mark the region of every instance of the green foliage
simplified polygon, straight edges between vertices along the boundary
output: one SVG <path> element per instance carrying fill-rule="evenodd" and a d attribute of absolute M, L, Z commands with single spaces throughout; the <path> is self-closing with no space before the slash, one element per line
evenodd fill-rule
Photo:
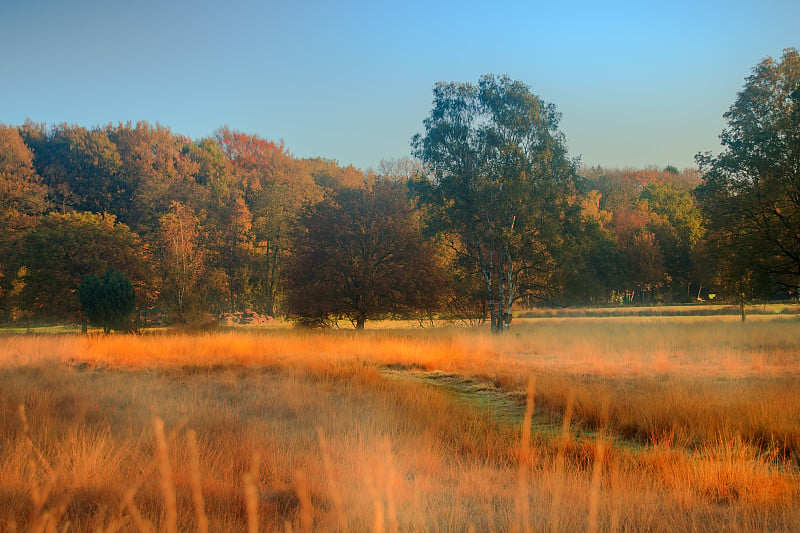
<path fill-rule="evenodd" d="M 121 172 L 121 160 L 116 146 L 108 137 L 105 131 L 98 129 L 90 130 L 80 126 L 61 124 L 48 130 L 43 126 L 27 122 L 20 132 L 33 151 L 35 168 L 48 187 L 55 204 L 63 212 L 72 209 L 97 213 L 114 212 L 124 212 L 133 191 L 125 173 Z"/>
<path fill-rule="evenodd" d="M 50 213 L 41 219 L 38 225 L 23 237 L 18 253 L 15 257 L 15 270 L 23 273 L 16 281 L 20 288 L 15 301 L 16 305 L 31 312 L 34 317 L 64 320 L 77 320 L 80 316 L 80 308 L 77 293 L 81 281 L 90 274 L 102 272 L 114 267 L 129 273 L 138 292 L 146 304 L 154 296 L 157 286 L 152 270 L 152 259 L 147 248 L 127 226 L 117 222 L 112 215 L 98 215 L 90 213 Z"/>
<path fill-rule="evenodd" d="M 742 294 L 742 286 L 763 286 L 763 274 L 789 287 L 797 287 L 800 283 L 800 240 L 797 235 L 800 224 L 800 83 L 800 55 L 796 49 L 786 49 L 779 61 L 767 57 L 756 66 L 725 117 L 727 125 L 721 136 L 723 150 L 719 155 L 705 154 L 696 157 L 705 175 L 697 193 L 709 225 L 707 249 L 722 267 L 718 280 Z"/>
<path fill-rule="evenodd" d="M 474 85 L 467 83 L 440 83 L 435 86 L 433 108 L 424 122 L 425 134 L 415 136 L 412 142 L 416 156 L 424 163 L 424 174 L 415 184 L 432 230 L 456 233 L 460 237 L 462 247 L 457 251 L 471 260 L 474 269 L 485 280 L 487 304 L 490 310 L 492 332 L 504 332 L 504 316 L 510 315 L 515 299 L 531 294 L 540 296 L 554 290 L 552 275 L 558 267 L 560 249 L 571 236 L 565 230 L 565 219 L 578 214 L 575 205 L 576 164 L 568 159 L 564 138 L 557 128 L 560 117 L 552 104 L 546 104 L 523 83 L 504 77 L 485 75 Z"/>
<path fill-rule="evenodd" d="M 125 274 L 112 268 L 103 273 L 102 279 L 93 273 L 85 277 L 82 281 L 78 291 L 78 295 L 83 313 L 92 325 L 103 327 L 107 334 L 110 330 L 127 331 L 131 326 L 131 315 L 135 309 L 135 295 L 131 281 Z"/>

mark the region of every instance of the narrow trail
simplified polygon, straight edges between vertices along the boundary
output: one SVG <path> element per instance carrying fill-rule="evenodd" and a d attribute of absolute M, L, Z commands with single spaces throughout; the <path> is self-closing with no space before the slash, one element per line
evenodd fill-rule
<path fill-rule="evenodd" d="M 433 387 L 443 390 L 457 400 L 479 412 L 485 413 L 500 425 L 511 426 L 520 429 L 525 412 L 526 398 L 524 391 L 511 391 L 502 388 L 489 379 L 435 370 L 427 370 L 418 366 L 396 365 L 389 365 L 381 368 L 381 374 L 390 379 L 415 383 L 427 387 Z M 536 405 L 531 422 L 531 434 L 555 441 L 560 437 L 562 429 L 562 414 Z M 581 427 L 580 422 L 573 417 L 569 432 L 571 441 L 578 443 L 595 442 L 600 432 Z M 643 445 L 616 435 L 606 435 L 605 439 L 610 439 L 615 447 L 632 451 L 641 451 Z"/>
<path fill-rule="evenodd" d="M 510 391 L 502 388 L 489 379 L 439 371 L 396 365 L 381 368 L 381 373 L 389 379 L 400 380 L 443 390 L 460 402 L 487 415 L 498 424 L 520 428 L 525 412 L 526 397 L 524 391 Z M 535 408 L 531 423 L 532 433 L 551 438 L 558 438 L 561 431 L 561 415 L 542 408 Z M 596 432 L 583 430 L 573 424 L 570 431 L 571 438 L 580 441 L 596 439 Z"/>
<path fill-rule="evenodd" d="M 423 386 L 440 388 L 450 393 L 460 401 L 480 411 L 485 411 L 495 420 L 501 423 L 515 425 L 520 424 L 524 415 L 525 403 L 524 393 L 511 392 L 501 389 L 493 382 L 487 379 L 467 376 L 435 370 L 431 371 L 417 368 L 402 367 L 395 365 L 380 369 L 382 374 L 391 379 L 402 380 L 419 384 Z"/>

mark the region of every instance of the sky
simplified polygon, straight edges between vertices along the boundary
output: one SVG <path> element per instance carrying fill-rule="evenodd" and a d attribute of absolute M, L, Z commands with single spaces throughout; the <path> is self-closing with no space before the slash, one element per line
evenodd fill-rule
<path fill-rule="evenodd" d="M 786 47 L 800 48 L 800 2 L 795 0 L 628 2 L 576 1 L 535 1 L 299 0 L 278 2 L 271 0 L 0 0 L 0 123 L 20 125 L 27 119 L 50 125 L 64 122 L 88 127 L 139 120 L 161 124 L 194 139 L 210 136 L 221 125 L 276 141 L 281 140 L 295 157 L 323 157 L 367 170 L 389 160 L 411 155 L 410 140 L 431 110 L 433 85 L 439 81 L 477 82 L 482 74 L 505 74 L 528 85 L 534 94 L 557 107 L 570 155 L 585 165 L 621 168 L 694 167 L 694 154 L 718 150 L 725 114 L 754 66 L 768 55 L 778 59 Z"/>

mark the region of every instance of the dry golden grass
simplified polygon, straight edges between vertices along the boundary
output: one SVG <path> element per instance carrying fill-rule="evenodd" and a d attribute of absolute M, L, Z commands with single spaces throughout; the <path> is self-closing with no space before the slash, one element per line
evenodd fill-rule
<path fill-rule="evenodd" d="M 0 350 L 0 529 L 35 531 L 417 531 L 800 530 L 800 341 L 795 320 L 769 318 L 742 324 L 722 318 L 533 319 L 516 322 L 509 335 L 499 338 L 466 329 L 384 329 L 366 333 L 279 331 L 185 335 L 2 337 Z"/>

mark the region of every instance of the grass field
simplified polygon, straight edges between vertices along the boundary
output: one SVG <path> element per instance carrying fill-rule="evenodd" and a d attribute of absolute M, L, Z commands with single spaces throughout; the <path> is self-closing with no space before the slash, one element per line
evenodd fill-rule
<path fill-rule="evenodd" d="M 278 328 L 195 334 L 97 335 L 7 335 L 0 340 L 0 531 L 389 531 L 800 530 L 800 321 L 787 315 L 752 316 L 743 324 L 734 316 L 653 316 L 538 318 L 516 320 L 505 337 L 456 327 L 425 329 L 390 324 L 359 334 L 352 331 L 307 332 Z"/>

